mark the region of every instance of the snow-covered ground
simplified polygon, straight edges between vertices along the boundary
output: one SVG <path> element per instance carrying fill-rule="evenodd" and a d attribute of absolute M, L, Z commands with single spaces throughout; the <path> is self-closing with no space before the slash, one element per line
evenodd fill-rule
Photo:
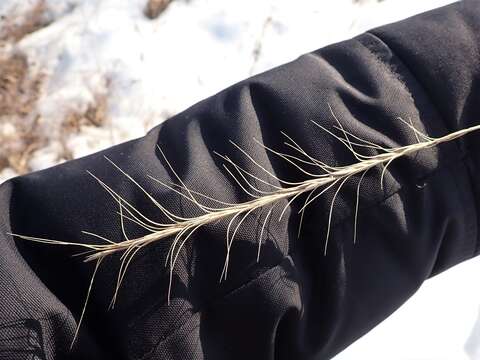
<path fill-rule="evenodd" d="M 39 0 L 0 0 L 0 19 L 0 67 L 3 58 L 10 59 L 16 54 L 24 56 L 27 80 L 18 76 L 34 94 L 28 99 L 25 112 L 9 105 L 10 113 L 0 116 L 0 151 L 8 155 L 0 155 L 0 182 L 23 172 L 41 169 L 69 159 L 79 157 L 144 134 L 146 130 L 196 102 L 246 77 L 294 59 L 301 54 L 356 35 L 368 29 L 452 2 L 448 0 L 270 0 L 243 1 L 227 0 L 174 0 L 157 19 L 148 19 L 143 13 L 147 0 L 42 0 L 40 25 L 21 35 L 1 41 L 2 28 L 21 29 L 23 24 L 39 16 L 30 10 L 39 4 Z M 336 360 L 359 359 L 445 360 L 480 359 L 480 288 L 472 288 L 480 275 L 480 260 L 473 260 L 431 280 L 403 307 L 373 331 L 338 356 Z"/>

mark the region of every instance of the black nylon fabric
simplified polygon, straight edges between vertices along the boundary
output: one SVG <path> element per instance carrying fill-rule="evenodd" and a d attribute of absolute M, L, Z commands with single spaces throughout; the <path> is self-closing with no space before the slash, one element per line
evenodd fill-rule
<path fill-rule="evenodd" d="M 343 146 L 309 122 L 313 119 L 331 130 L 336 123 L 327 105 L 330 105 L 347 130 L 365 139 L 390 147 L 415 143 L 415 135 L 395 117 L 411 118 L 415 127 L 435 137 L 479 122 L 480 24 L 480 1 L 464 1 L 368 32 L 353 39 L 307 54 L 294 61 L 239 83 L 191 107 L 150 131 L 145 137 L 63 165 L 10 180 L 0 187 L 0 359 L 111 359 L 329 359 L 386 318 L 417 290 L 424 280 L 478 254 L 479 152 L 478 133 L 392 163 L 387 170 L 383 190 L 379 184 L 381 168 L 368 171 L 361 188 L 357 244 L 353 244 L 353 220 L 357 178 L 347 182 L 335 201 L 327 256 L 323 255 L 332 191 L 317 199 L 306 213 L 301 237 L 297 239 L 299 201 L 288 207 L 284 220 L 276 221 L 285 203 L 276 207 L 265 232 L 259 264 L 255 258 L 264 214 L 254 213 L 239 229 L 232 248 L 228 279 L 218 284 L 225 257 L 226 220 L 200 229 L 189 241 L 175 268 L 171 304 L 167 305 L 168 270 L 163 267 L 170 242 L 166 240 L 146 247 L 133 259 L 113 310 L 107 311 L 113 293 L 119 264 L 119 254 L 105 260 L 99 269 L 79 337 L 71 352 L 69 348 L 82 307 L 94 265 L 72 256 L 76 249 L 28 242 L 10 237 L 7 232 L 68 241 L 97 242 L 80 231 L 91 231 L 115 241 L 123 241 L 117 204 L 86 171 L 90 171 L 155 221 L 165 221 L 158 209 L 139 189 L 103 157 L 111 159 L 173 213 L 187 217 L 201 213 L 191 203 L 151 180 L 148 174 L 163 181 L 176 181 L 156 147 L 158 143 L 187 187 L 230 203 L 249 200 L 223 169 L 221 160 L 212 151 L 226 154 L 254 174 L 265 179 L 265 175 L 229 143 L 229 139 L 240 145 L 268 170 L 283 179 L 295 182 L 306 178 L 304 174 L 256 144 L 254 138 L 279 151 L 286 151 L 280 131 L 285 131 L 307 151 L 326 163 L 341 165 L 356 161 Z M 130 238 L 144 234 L 140 227 L 128 223 L 126 231 Z"/>

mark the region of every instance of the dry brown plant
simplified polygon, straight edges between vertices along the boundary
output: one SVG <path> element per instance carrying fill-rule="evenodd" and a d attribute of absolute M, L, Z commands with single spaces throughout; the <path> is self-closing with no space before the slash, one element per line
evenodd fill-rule
<path fill-rule="evenodd" d="M 15 53 L 9 56 L 0 57 L 0 170 L 6 167 L 12 167 L 17 173 L 22 174 L 28 172 L 28 159 L 32 152 L 39 148 L 43 143 L 41 136 L 36 131 L 38 127 L 39 119 L 35 112 L 35 106 L 40 94 L 42 82 L 44 78 L 42 74 L 31 74 L 27 60 L 24 55 Z"/>
<path fill-rule="evenodd" d="M 145 16 L 149 18 L 150 19 L 156 19 L 170 4 L 173 0 L 148 0 L 148 1 L 145 7 L 144 12 Z"/>
<path fill-rule="evenodd" d="M 16 43 L 29 34 L 49 25 L 50 21 L 46 15 L 47 9 L 45 0 L 38 0 L 27 13 L 15 16 L 3 15 L 0 21 L 0 45 L 7 43 Z"/>

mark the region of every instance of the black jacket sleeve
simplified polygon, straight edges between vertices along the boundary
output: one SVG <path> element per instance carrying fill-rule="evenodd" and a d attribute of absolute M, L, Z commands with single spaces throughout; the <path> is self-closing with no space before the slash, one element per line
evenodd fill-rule
<path fill-rule="evenodd" d="M 259 263 L 256 255 L 262 221 L 261 213 L 250 216 L 239 229 L 231 253 L 228 280 L 218 283 L 225 256 L 226 222 L 221 222 L 201 228 L 189 241 L 174 270 L 171 304 L 167 305 L 168 270 L 163 266 L 170 242 L 166 240 L 143 248 L 131 263 L 114 309 L 108 311 L 120 262 L 119 254 L 106 259 L 99 269 L 77 343 L 68 351 L 81 310 L 94 265 L 72 256 L 76 249 L 29 242 L 11 237 L 7 232 L 68 241 L 99 242 L 81 231 L 94 232 L 115 241 L 123 241 L 116 202 L 86 171 L 94 174 L 154 221 L 165 221 L 155 205 L 136 186 L 103 157 L 109 157 L 170 211 L 188 217 L 199 213 L 197 207 L 151 179 L 147 175 L 170 182 L 176 179 L 157 149 L 159 144 L 187 187 L 227 202 L 241 202 L 249 199 L 222 168 L 222 161 L 213 151 L 226 154 L 257 176 L 265 175 L 227 141 L 232 139 L 277 177 L 294 182 L 306 178 L 294 167 L 254 143 L 253 137 L 272 148 L 286 152 L 282 130 L 306 150 L 325 163 L 341 165 L 356 161 L 343 145 L 313 125 L 311 119 L 331 129 L 336 123 L 329 110 L 329 104 L 346 129 L 362 138 L 390 147 L 415 143 L 415 134 L 395 117 L 410 118 L 416 128 L 436 137 L 480 122 L 480 3 L 475 0 L 461 2 L 365 33 L 353 39 L 301 56 L 295 61 L 239 83 L 199 103 L 150 131 L 145 137 L 63 165 L 10 180 L 0 187 L 0 358 L 17 359 L 32 353 L 43 359 L 329 359 L 391 314 L 428 278 L 479 253 L 478 227 L 480 136 L 476 133 L 391 163 L 386 172 L 383 190 L 379 184 L 382 168 L 371 170 L 365 177 L 360 194 L 357 242 L 353 243 L 355 194 L 358 177 L 348 181 L 335 200 L 327 255 L 323 255 L 332 191 L 317 199 L 306 212 L 301 236 L 297 238 L 301 200 L 290 205 L 283 220 L 278 222 L 279 206 L 266 227 Z M 142 228 L 131 223 L 125 229 L 131 238 L 143 234 Z"/>

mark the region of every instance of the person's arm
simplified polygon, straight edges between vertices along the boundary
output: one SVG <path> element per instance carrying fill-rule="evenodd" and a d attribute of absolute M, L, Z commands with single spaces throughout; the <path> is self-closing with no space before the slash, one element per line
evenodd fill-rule
<path fill-rule="evenodd" d="M 221 165 L 226 162 L 212 152 L 225 154 L 254 175 L 280 187 L 274 176 L 289 182 L 306 180 L 306 174 L 255 143 L 254 137 L 270 148 L 293 155 L 295 151 L 285 145 L 282 130 L 316 159 L 338 167 L 357 161 L 344 146 L 312 123 L 311 119 L 331 130 L 337 125 L 329 107 L 347 130 L 361 138 L 389 148 L 416 143 L 416 133 L 396 117 L 402 117 L 429 136 L 436 137 L 480 123 L 480 2 L 471 0 L 458 3 L 387 26 L 302 56 L 297 60 L 241 82 L 197 104 L 153 129 L 144 137 L 56 167 L 8 181 L 0 187 L 0 351 L 3 338 L 14 338 L 8 346 L 19 351 L 37 351 L 49 358 L 158 359 L 329 359 L 381 322 L 415 292 L 425 279 L 478 254 L 479 154 L 479 133 L 391 162 L 380 188 L 381 165 L 369 171 L 361 183 L 356 240 L 353 244 L 356 195 L 359 176 L 352 176 L 335 198 L 326 256 L 324 250 L 333 190 L 319 197 L 306 209 L 300 237 L 296 237 L 305 196 L 291 203 L 281 221 L 277 221 L 288 200 L 276 204 L 262 233 L 262 225 L 269 208 L 251 214 L 238 229 L 231 250 L 227 280 L 219 282 L 226 254 L 227 219 L 200 228 L 188 241 L 175 266 L 170 305 L 167 301 L 169 270 L 164 265 L 171 239 L 155 242 L 140 250 L 130 264 L 113 310 L 107 311 L 116 283 L 121 253 L 107 257 L 99 268 L 76 346 L 68 351 L 95 264 L 82 262 L 82 257 L 71 258 L 79 249 L 35 243 L 11 237 L 8 232 L 52 239 L 89 243 L 101 241 L 80 232 L 90 231 L 116 242 L 125 240 L 118 215 L 119 205 L 86 171 L 90 171 L 150 219 L 160 223 L 168 220 L 140 189 L 105 159 L 105 155 L 137 181 L 163 206 L 180 217 L 201 215 L 197 206 L 147 176 L 179 183 L 157 148 L 157 143 L 187 187 L 230 204 L 251 200 Z M 146 234 L 143 228 L 127 220 L 124 231 L 130 239 Z M 228 141 L 233 140 L 273 175 L 261 170 Z M 257 179 L 254 184 L 265 191 L 273 190 Z M 39 338 L 33 346 L 20 334 Z M 263 242 L 258 264 L 257 253 L 260 234 Z M 358 149 L 374 155 L 372 149 Z"/>

